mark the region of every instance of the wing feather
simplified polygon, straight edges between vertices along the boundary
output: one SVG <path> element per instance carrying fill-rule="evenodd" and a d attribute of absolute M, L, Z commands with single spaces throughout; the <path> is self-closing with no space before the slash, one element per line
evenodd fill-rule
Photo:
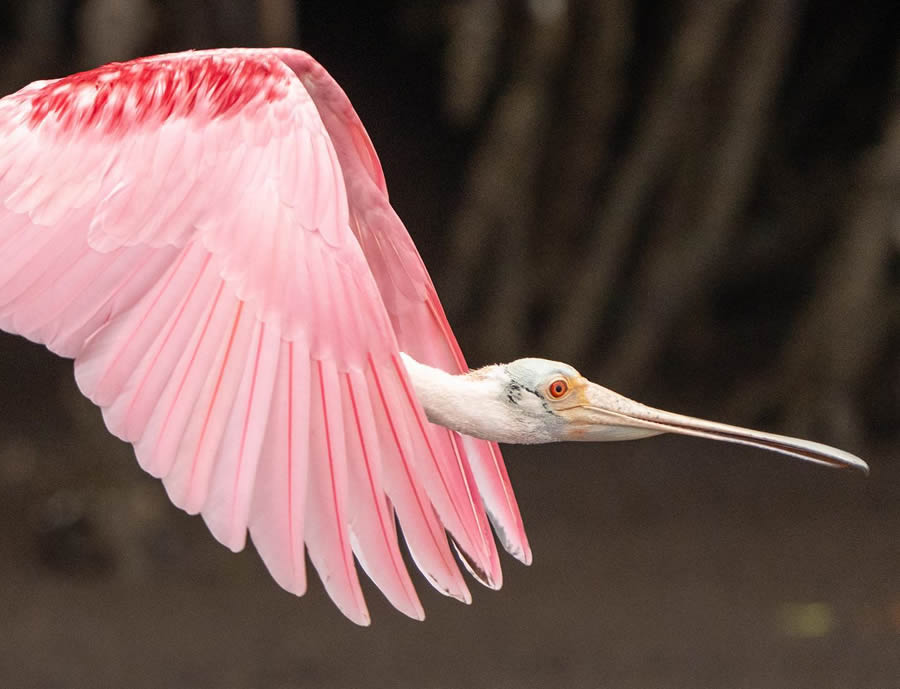
<path fill-rule="evenodd" d="M 392 396 L 398 400 L 400 408 L 408 413 L 411 440 L 417 464 L 417 472 L 444 525 L 453 536 L 455 544 L 464 552 L 463 561 L 473 574 L 485 585 L 498 590 L 502 584 L 498 555 L 486 521 L 480 499 L 473 494 L 474 486 L 467 465 L 455 452 L 455 448 L 445 442 L 447 429 L 436 429 L 430 424 L 416 401 L 404 367 L 398 356 L 394 355 L 392 360 L 395 376 L 389 380 L 393 385 Z"/>
<path fill-rule="evenodd" d="M 333 361 L 313 360 L 311 367 L 311 393 L 312 397 L 309 438 L 311 455 L 319 459 L 309 464 L 306 516 L 306 544 L 310 560 L 316 568 L 329 595 L 341 611 L 350 619 L 360 625 L 369 625 L 369 617 L 356 574 L 347 525 L 347 472 L 344 446 L 345 442 L 338 373 Z"/>
<path fill-rule="evenodd" d="M 353 421 L 346 426 L 346 442 L 350 514 L 349 525 L 353 549 L 364 570 L 395 607 L 414 619 L 424 619 L 424 611 L 407 572 L 398 547 L 393 511 L 389 505 L 384 487 L 381 455 L 374 414 L 367 384 L 363 372 L 353 369 L 342 375 L 347 394 L 341 396 L 344 403 L 344 418 Z"/>
<path fill-rule="evenodd" d="M 151 252 L 135 247 L 122 251 L 121 273 L 112 280 L 106 271 L 98 271 L 97 277 L 88 283 L 72 287 L 73 300 L 59 299 L 60 303 L 65 305 L 39 330 L 23 333 L 33 340 L 45 343 L 50 350 L 63 356 L 74 357 L 80 352 L 86 340 L 111 318 L 112 314 L 124 313 L 144 295 L 148 293 L 172 265 L 179 253 L 174 247 L 165 247 Z M 127 270 L 127 264 L 132 264 L 132 270 Z"/>
<path fill-rule="evenodd" d="M 185 482 L 190 480 L 195 470 L 193 460 L 188 468 L 184 453 L 179 451 L 185 431 L 209 373 L 208 360 L 215 360 L 217 350 L 224 346 L 227 360 L 232 356 L 239 360 L 241 347 L 246 347 L 248 336 L 246 327 L 240 327 L 245 303 L 229 299 L 223 283 L 213 273 L 197 292 L 197 302 L 205 305 L 198 323 L 188 321 L 184 311 L 179 315 L 157 360 L 142 383 L 136 403 L 151 410 L 142 434 L 135 444 L 138 461 L 152 475 L 162 478 L 170 497 L 180 507 L 186 507 Z M 156 380 L 171 366 L 171 375 L 161 381 Z M 158 397 L 151 395 L 150 390 L 163 387 Z"/>
<path fill-rule="evenodd" d="M 217 459 L 203 513 L 204 520 L 218 540 L 236 552 L 244 547 L 258 465 L 271 404 L 280 350 L 280 335 L 258 320 L 254 324 L 250 350 Z"/>
<path fill-rule="evenodd" d="M 0 316 L 4 323 L 9 322 L 11 312 L 16 310 L 16 301 L 31 288 L 39 289 L 41 282 L 53 282 L 54 275 L 48 275 L 48 271 L 55 265 L 64 264 L 68 255 L 77 252 L 79 245 L 79 239 L 76 233 L 59 233 L 35 236 L 36 242 L 19 242 L 8 248 L 9 256 L 3 267 L 3 277 L 0 281 Z M 13 330 L 11 321 L 9 328 Z"/>
<path fill-rule="evenodd" d="M 295 595 L 303 595 L 306 590 L 304 551 L 304 515 L 309 454 L 309 405 L 301 402 L 310 394 L 310 362 L 308 350 L 299 343 L 282 341 L 270 415 L 258 470 L 249 522 L 250 533 L 257 550 L 278 584 Z"/>
<path fill-rule="evenodd" d="M 166 436 L 169 444 L 157 450 L 161 458 L 172 458 L 171 469 L 165 470 L 164 483 L 173 502 L 192 514 L 201 513 L 206 503 L 214 468 L 218 473 L 217 458 L 226 448 L 223 436 L 228 432 L 233 411 L 238 409 L 239 390 L 252 353 L 253 332 L 258 323 L 242 302 L 232 299 L 221 289 L 216 307 L 196 346 L 185 359 L 191 361 L 182 378 L 176 375 L 168 385 L 178 390 L 176 399 L 160 433 Z M 213 533 L 221 541 L 222 531 L 217 531 Z M 230 547 L 232 542 L 223 542 Z"/>
<path fill-rule="evenodd" d="M 390 377 L 390 371 L 381 370 L 370 357 L 366 371 L 366 378 L 370 389 L 378 395 L 373 403 L 384 461 L 384 476 L 386 491 L 394 506 L 412 557 L 431 584 L 439 591 L 466 603 L 471 603 L 471 595 L 454 562 L 443 527 L 413 464 L 415 449 L 411 441 L 402 403 L 393 390 L 386 387 Z"/>
<path fill-rule="evenodd" d="M 163 277 L 131 308 L 121 313 L 93 334 L 76 360 L 75 375 L 82 392 L 97 405 L 104 409 L 107 424 L 114 433 L 131 442 L 141 437 L 143 425 L 137 430 L 126 425 L 126 417 L 134 401 L 134 395 L 151 367 L 155 368 L 156 359 L 180 314 L 194 301 L 196 289 L 209 268 L 210 255 L 194 246 L 181 252 Z M 159 377 L 164 382 L 171 369 Z M 133 386 L 126 394 L 125 387 L 129 382 Z"/>

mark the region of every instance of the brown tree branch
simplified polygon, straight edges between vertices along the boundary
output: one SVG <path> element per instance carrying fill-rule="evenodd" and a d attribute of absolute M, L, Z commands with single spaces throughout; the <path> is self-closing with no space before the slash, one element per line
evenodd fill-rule
<path fill-rule="evenodd" d="M 632 8 L 623 0 L 581 3 L 575 16 L 561 105 L 557 110 L 546 147 L 547 159 L 542 176 L 542 202 L 531 225 L 536 247 L 540 245 L 540 256 L 533 256 L 536 278 L 533 282 L 533 295 L 551 298 L 557 292 L 558 276 L 567 273 L 581 244 L 585 218 L 589 216 L 599 182 L 608 173 L 614 127 L 627 94 L 626 69 L 634 47 Z M 552 243 L 546 240 L 552 234 Z"/>
<path fill-rule="evenodd" d="M 474 156 L 467 175 L 460 208 L 453 224 L 452 243 L 446 269 L 460 288 L 444 301 L 450 313 L 461 313 L 476 289 L 487 305 L 483 317 L 490 324 L 491 341 L 503 343 L 504 353 L 519 351 L 524 334 L 519 326 L 529 303 L 528 262 L 528 223 L 537 202 L 533 193 L 541 155 L 540 143 L 553 106 L 550 84 L 558 69 L 566 39 L 567 24 L 564 13 L 554 18 L 533 17 L 527 29 L 529 49 L 521 51 L 509 82 L 495 105 L 480 146 Z M 476 279 L 484 267 L 489 265 L 493 279 L 485 291 L 485 281 Z M 490 265 L 486 262 L 493 253 L 498 261 Z M 490 246 L 498 243 L 501 250 L 492 253 Z"/>
<path fill-rule="evenodd" d="M 157 23 L 157 6 L 149 0 L 135 0 L 123 3 L 119 0 L 86 0 L 80 7 L 77 17 L 77 26 L 79 49 L 79 68 L 88 69 L 110 62 L 132 59 L 143 54 L 148 46 Z"/>
<path fill-rule="evenodd" d="M 484 103 L 499 66 L 501 38 L 504 31 L 508 3 L 495 0 L 470 0 L 453 8 L 449 41 L 444 56 L 444 110 L 448 118 L 454 125 L 462 127 L 471 126 Z"/>
<path fill-rule="evenodd" d="M 894 235 L 900 210 L 900 109 L 895 104 L 881 143 L 858 165 L 855 210 L 842 228 L 836 242 L 821 263 L 815 287 L 804 311 L 797 320 L 781 357 L 755 383 L 740 388 L 730 404 L 731 410 L 745 419 L 755 416 L 779 390 L 782 394 L 780 407 L 787 411 L 787 423 L 794 432 L 820 434 L 838 440 L 852 440 L 860 433 L 861 420 L 852 411 L 857 408 L 854 397 L 859 391 L 864 375 L 900 327 L 897 297 L 886 297 L 884 292 L 894 290 L 888 283 L 890 261 L 896 251 Z M 822 421 L 825 428 L 812 428 Z"/>
<path fill-rule="evenodd" d="M 757 6 L 755 16 L 745 29 L 731 90 L 724 100 L 721 113 L 710 132 L 711 152 L 697 186 L 686 191 L 692 196 L 697 209 L 685 208 L 682 213 L 665 211 L 666 220 L 651 250 L 645 254 L 635 280 L 635 296 L 623 335 L 605 367 L 606 377 L 631 388 L 640 386 L 656 360 L 679 316 L 696 307 L 720 258 L 734 234 L 738 217 L 747 201 L 767 130 L 789 46 L 792 42 L 794 25 L 788 5 L 780 0 L 766 0 Z"/>
<path fill-rule="evenodd" d="M 595 231 L 573 269 L 574 279 L 567 283 L 566 293 L 558 300 L 564 303 L 546 331 L 544 349 L 567 360 L 580 360 L 587 356 L 595 325 L 605 312 L 640 215 L 655 183 L 667 162 L 681 122 L 692 103 L 700 83 L 707 75 L 727 34 L 725 28 L 737 1 L 705 2 L 699 0 L 690 6 L 689 13 L 667 56 L 655 86 L 647 100 L 646 118 L 641 125 L 634 144 L 608 194 L 596 214 Z"/>
<path fill-rule="evenodd" d="M 258 8 L 261 43 L 265 46 L 296 46 L 298 42 L 298 6 L 296 0 L 258 0 Z"/>

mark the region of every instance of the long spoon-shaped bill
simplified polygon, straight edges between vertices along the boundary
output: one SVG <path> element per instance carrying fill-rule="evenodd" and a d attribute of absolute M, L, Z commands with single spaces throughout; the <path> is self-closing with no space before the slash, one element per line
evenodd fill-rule
<path fill-rule="evenodd" d="M 580 404 L 567 410 L 572 424 L 572 439 L 589 441 L 639 438 L 664 433 L 675 433 L 752 446 L 799 458 L 806 461 L 836 468 L 853 468 L 868 474 L 869 468 L 865 461 L 854 455 L 834 447 L 811 441 L 734 426 L 656 409 L 631 400 L 599 385 L 586 381 L 582 388 Z"/>

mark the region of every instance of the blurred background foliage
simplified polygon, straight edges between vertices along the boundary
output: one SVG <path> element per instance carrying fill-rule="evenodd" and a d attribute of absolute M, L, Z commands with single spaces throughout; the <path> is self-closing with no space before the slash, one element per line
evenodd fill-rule
<path fill-rule="evenodd" d="M 900 6 L 895 2 L 569 0 L 342 3 L 325 0 L 32 0 L 0 4 L 0 85 L 4 94 L 29 82 L 145 54 L 206 47 L 286 45 L 304 48 L 320 61 L 348 91 L 382 158 L 394 204 L 420 249 L 472 366 L 531 354 L 566 360 L 609 387 L 656 405 L 832 442 L 873 460 L 872 480 L 739 461 L 744 451 L 674 443 L 603 448 L 603 460 L 590 448 L 506 451 L 539 561 L 530 571 L 510 571 L 506 591 L 477 598 L 474 612 L 426 599 L 438 618 L 415 627 L 382 609 L 368 637 L 346 627 L 315 589 L 301 606 L 269 585 L 256 559 L 221 554 L 200 525 L 168 508 L 162 490 L 129 462 L 130 449 L 105 436 L 98 413 L 76 394 L 69 365 L 18 339 L 0 335 L 0 576 L 3 581 L 0 683 L 4 686 L 360 686 L 483 686 L 888 687 L 900 674 L 900 470 L 895 453 L 900 439 Z M 269 645 L 226 641 L 222 629 L 234 624 L 267 625 Z M 601 577 L 618 602 L 603 597 L 604 612 L 586 613 Z M 62 651 L 80 628 L 101 650 Z M 146 586 L 146 610 L 132 596 L 136 585 Z M 181 601 L 170 620 L 160 600 Z M 39 660 L 44 646 L 57 653 L 52 663 Z M 182 657 L 175 642 L 197 647 Z"/>
<path fill-rule="evenodd" d="M 190 3 L 161 0 L 34 0 L 7 7 L 2 85 L 7 92 L 34 78 L 149 53 L 228 45 L 300 45 L 319 58 L 348 90 L 383 157 L 395 196 L 474 363 L 506 359 L 530 352 L 577 363 L 614 387 L 661 395 L 690 388 L 701 399 L 719 395 L 733 417 L 749 420 L 772 413 L 796 430 L 852 441 L 870 433 L 893 434 L 900 425 L 898 165 L 900 134 L 897 63 L 898 10 L 895 3 L 808 3 L 780 0 L 704 2 L 546 1 L 392 2 L 348 6 L 322 2 L 206 0 Z"/>

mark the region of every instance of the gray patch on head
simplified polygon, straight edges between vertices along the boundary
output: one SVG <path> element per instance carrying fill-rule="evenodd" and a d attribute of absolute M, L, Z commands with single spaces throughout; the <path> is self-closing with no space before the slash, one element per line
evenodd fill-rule
<path fill-rule="evenodd" d="M 517 382 L 510 377 L 510 379 L 506 387 L 506 393 L 507 401 L 513 404 L 518 404 L 521 400 L 525 392 L 532 392 L 525 390 L 522 385 Z"/>
<path fill-rule="evenodd" d="M 526 394 L 533 395 L 547 413 L 551 414 L 555 413 L 552 409 L 543 395 L 539 393 L 535 384 L 529 384 L 519 378 L 511 368 L 515 364 L 530 360 L 518 360 L 506 366 L 507 370 L 508 382 L 506 386 L 506 397 L 508 402 L 514 405 L 523 406 L 523 402 Z M 530 368 L 525 370 L 530 373 Z M 533 374 L 530 378 L 534 378 Z"/>

